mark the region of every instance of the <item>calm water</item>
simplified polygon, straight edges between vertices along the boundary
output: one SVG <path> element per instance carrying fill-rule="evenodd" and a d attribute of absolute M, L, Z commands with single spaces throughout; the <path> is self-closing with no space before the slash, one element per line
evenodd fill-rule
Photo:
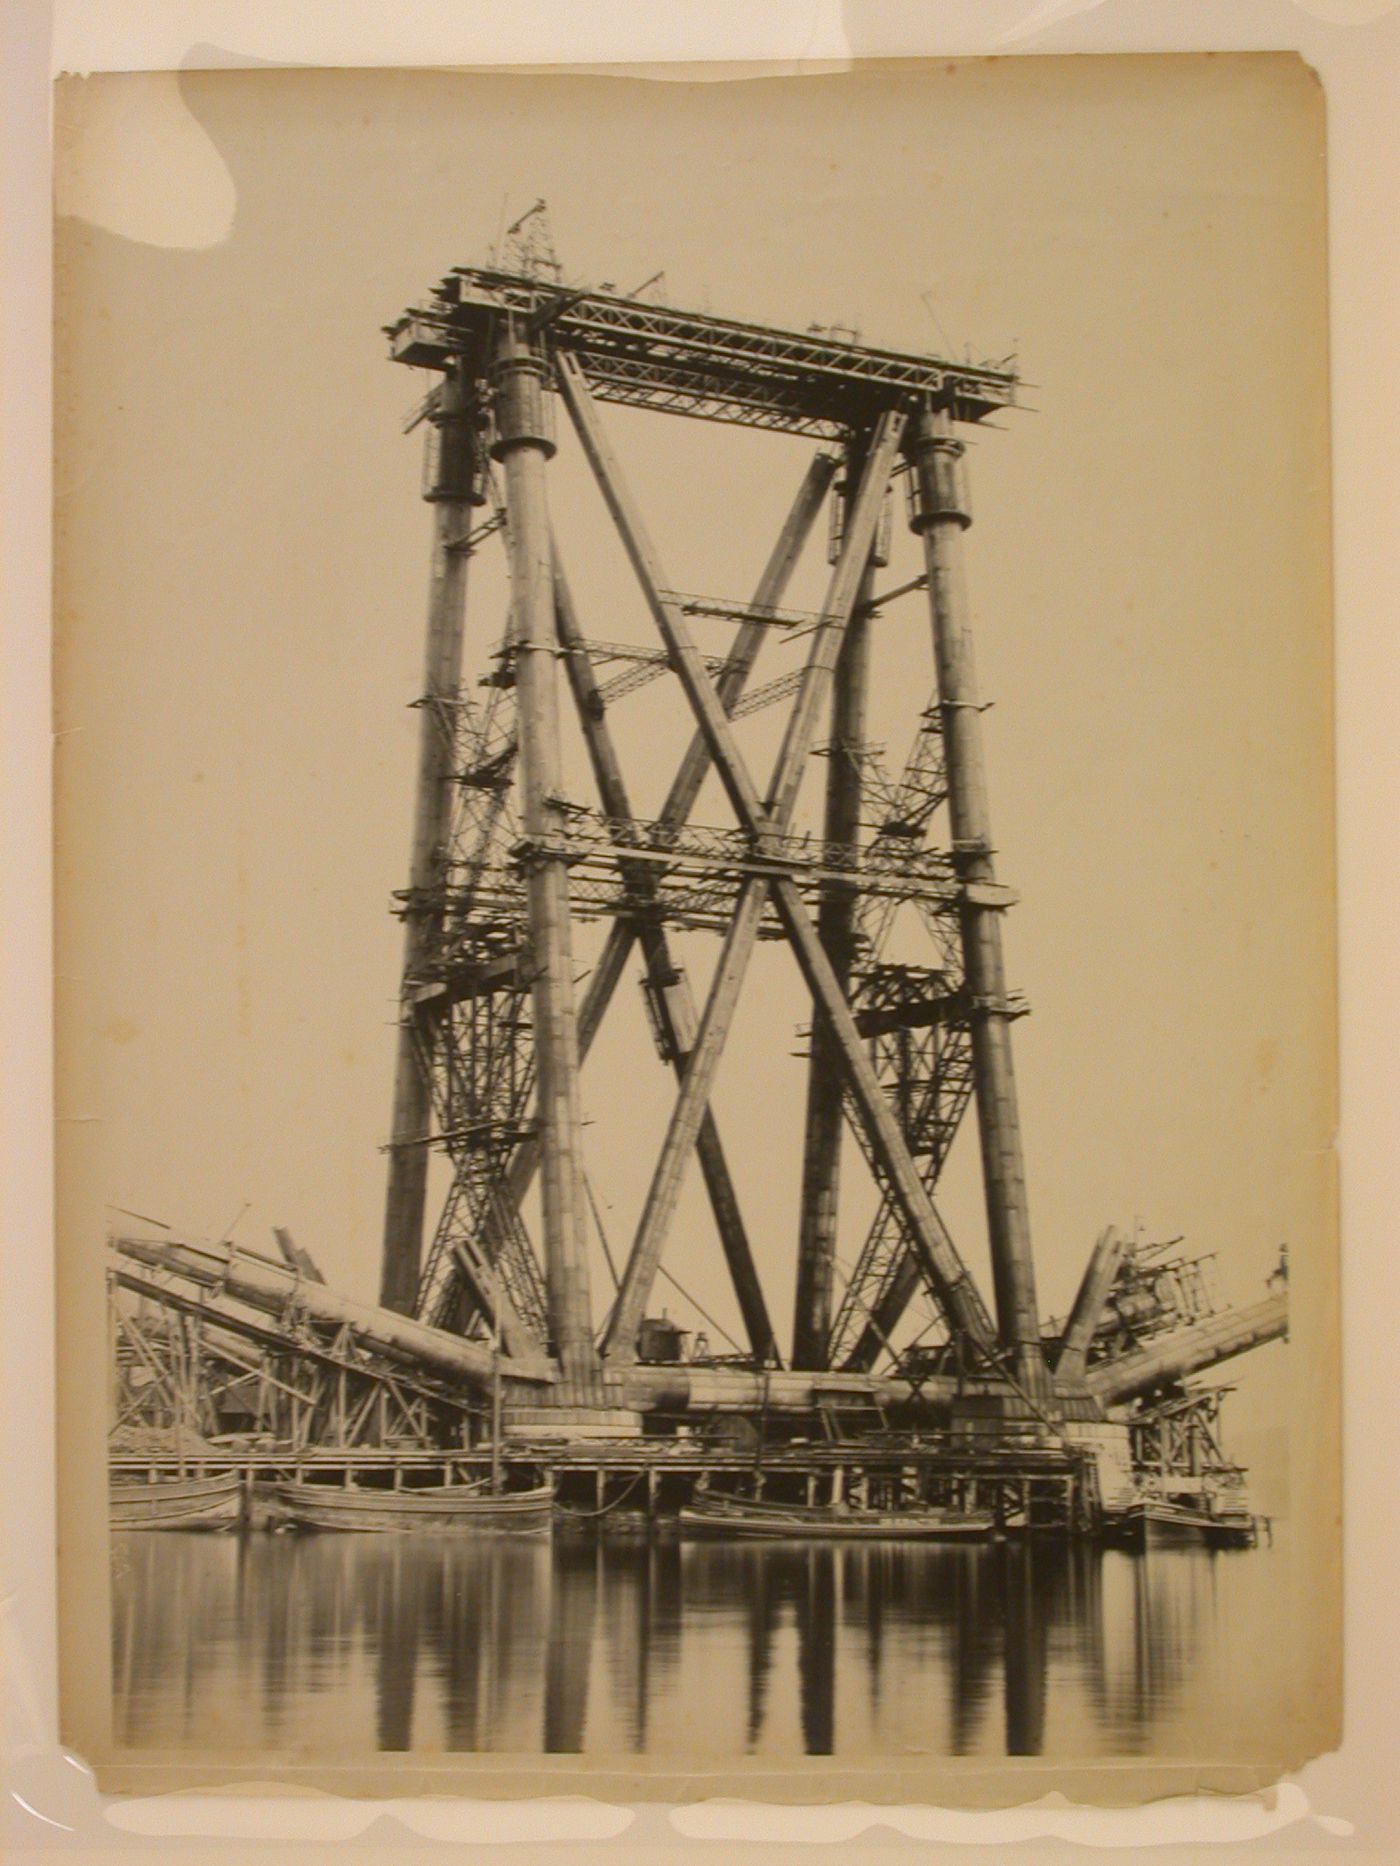
<path fill-rule="evenodd" d="M 1059 1544 L 944 1549 L 906 1545 L 553 1544 L 535 1539 L 229 1536 L 158 1532 L 114 1537 L 114 1737 L 124 1747 L 353 1751 L 643 1753 L 682 1760 L 874 1752 L 941 1755 L 1200 1753 L 1203 1737 L 1221 1754 L 1276 1712 L 1288 1678 L 1282 1610 L 1287 1550 L 1122 1552 Z"/>

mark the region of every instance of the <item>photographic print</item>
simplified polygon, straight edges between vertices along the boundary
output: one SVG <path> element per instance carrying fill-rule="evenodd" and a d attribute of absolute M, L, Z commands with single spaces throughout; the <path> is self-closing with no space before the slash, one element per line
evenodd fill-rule
<path fill-rule="evenodd" d="M 1329 579 L 1323 98 L 1300 60 L 1258 56 L 984 60 L 755 78 L 245 70 L 59 82 L 57 625 L 61 1424 L 65 1737 L 118 1788 L 247 1779 L 478 1792 L 626 1779 L 632 1791 L 1011 1801 L 1054 1785 L 1114 1798 L 1266 1781 L 1337 1740 L 1340 1702 Z M 224 237 L 160 245 L 103 208 L 137 149 L 162 147 L 143 189 L 232 195 Z"/>

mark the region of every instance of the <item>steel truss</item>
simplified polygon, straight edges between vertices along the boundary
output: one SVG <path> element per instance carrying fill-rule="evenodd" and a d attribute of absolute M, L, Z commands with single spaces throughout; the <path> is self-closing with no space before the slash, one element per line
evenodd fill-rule
<path fill-rule="evenodd" d="M 442 713 L 457 795 L 450 817 L 448 875 L 431 906 L 443 935 L 404 983 L 422 1071 L 430 1087 L 439 1145 L 451 1161 L 453 1176 L 419 1279 L 415 1311 L 424 1320 L 470 1332 L 503 1296 L 532 1339 L 542 1341 L 547 1331 L 544 1277 L 504 1178 L 511 1155 L 528 1133 L 535 1074 L 523 932 L 516 901 L 504 913 L 492 905 L 490 877 L 506 869 L 505 851 L 518 841 L 519 825 L 512 793 L 517 750 L 511 695 L 492 687 L 484 704 L 464 700 Z"/>
<path fill-rule="evenodd" d="M 686 1168 L 697 1153 L 755 1364 L 784 1364 L 708 1101 L 756 941 L 786 941 L 812 994 L 814 1014 L 793 1366 L 870 1369 L 922 1286 L 961 1349 L 1004 1370 L 1032 1404 L 1049 1392 L 1036 1312 L 1007 1027 L 1024 1009 L 1002 979 L 999 919 L 1014 898 L 993 873 L 958 554 L 967 516 L 952 425 L 1015 403 L 1016 375 L 876 350 L 822 332 L 784 333 L 567 286 L 552 269 L 461 269 L 389 330 L 394 360 L 442 372 L 421 410 L 430 420 L 428 496 L 440 509 L 435 565 L 501 538 L 512 572 L 510 625 L 479 685 L 469 689 L 461 665 L 461 585 L 453 621 L 435 572 L 432 634 L 455 643 L 456 663 L 422 702 L 439 751 L 420 765 L 419 832 L 436 825 L 436 845 L 397 902 L 410 928 L 383 1286 L 421 1318 L 479 1335 L 498 1323 L 505 1349 L 555 1355 L 562 1404 L 600 1404 L 607 1371 L 631 1362 Z M 667 576 L 597 412 L 608 401 L 837 441 L 813 459 L 751 601 L 678 592 Z M 636 947 L 658 1050 L 677 1076 L 678 1094 L 614 1303 L 600 1331 L 587 1290 L 576 1075 Z M 555 448 L 554 398 L 567 410 L 660 637 L 652 649 L 590 637 L 580 626 L 545 506 L 545 465 Z M 926 590 L 933 624 L 936 680 L 896 776 L 866 735 L 864 691 L 873 620 L 887 603 Z M 696 727 L 659 816 L 634 812 L 609 711 L 647 683 L 670 675 L 681 687 Z M 976 1095 L 997 1291 L 993 1321 L 931 1201 L 944 1160 Z M 833 1300 L 840 1128 L 850 1126 L 883 1197 L 840 1299 Z M 876 591 L 895 478 L 905 480 L 911 526 L 924 540 L 925 573 L 886 593 Z M 819 611 L 785 607 L 786 585 L 828 494 L 833 498 L 829 590 Z M 747 710 L 789 701 L 780 754 L 765 788 L 752 776 L 731 727 Z M 595 804 L 562 796 L 557 736 L 560 689 L 573 699 L 597 789 Z M 696 1004 L 667 940 L 672 929 L 714 931 L 722 946 L 704 1004 Z M 451 1186 L 420 1267 L 422 1187 L 430 1148 L 449 1159 Z M 609 924 L 602 955 L 576 1002 L 568 925 L 591 918 Z M 825 758 L 827 815 L 819 835 L 799 830 L 794 809 L 814 753 Z M 805 663 L 758 687 L 749 679 L 767 635 L 803 642 Z M 890 930 L 906 908 L 921 920 L 930 964 L 890 957 Z M 735 816 L 731 827 L 691 823 L 690 814 L 712 769 Z M 701 652 L 690 629 L 698 617 L 737 625 L 727 653 Z M 543 1205 L 538 1253 L 521 1218 L 521 1201 L 538 1177 Z"/>
<path fill-rule="evenodd" d="M 230 1433 L 244 1443 L 260 1438 L 289 1449 L 464 1444 L 483 1406 L 421 1371 L 370 1352 L 349 1327 L 318 1322 L 292 1299 L 278 1316 L 253 1316 L 229 1300 L 193 1295 L 161 1271 L 139 1274 L 128 1267 L 108 1274 L 112 1388 L 111 1433 L 114 1452 L 173 1445 L 177 1455 L 192 1455 Z"/>
<path fill-rule="evenodd" d="M 555 281 L 485 268 L 458 268 L 442 281 L 426 305 L 410 310 L 388 330 L 395 361 L 440 370 L 464 354 L 483 380 L 490 370 L 492 336 L 500 323 L 511 318 L 579 358 L 597 399 L 725 423 L 835 439 L 875 421 L 893 403 L 931 397 L 971 421 L 1016 402 L 1018 380 L 1014 369 L 953 363 L 859 346 L 820 332 L 792 333 L 567 286 Z"/>

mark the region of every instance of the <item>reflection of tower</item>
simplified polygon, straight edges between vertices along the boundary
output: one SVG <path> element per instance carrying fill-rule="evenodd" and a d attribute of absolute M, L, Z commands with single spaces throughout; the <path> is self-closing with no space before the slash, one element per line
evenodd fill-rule
<path fill-rule="evenodd" d="M 679 1655 L 682 1613 L 679 1545 L 659 1542 L 649 1537 L 645 1541 L 614 1546 L 601 1542 L 599 1556 L 605 1587 L 608 1665 L 614 1699 L 632 1751 L 643 1754 L 648 1746 L 650 1710 L 656 1695 L 674 1673 Z"/>
<path fill-rule="evenodd" d="M 636 1694 L 633 1721 L 632 1747 L 640 1754 L 646 1751 L 648 1744 L 651 1678 L 651 1661 L 654 1633 L 654 1601 L 657 1552 L 653 1541 L 649 1538 L 641 1545 L 635 1594 Z"/>
<path fill-rule="evenodd" d="M 1149 1749 L 1155 1731 L 1199 1654 L 1204 1628 L 1210 1625 L 1214 1614 L 1213 1591 L 1219 1556 L 1207 1557 L 1204 1564 L 1196 1551 L 1164 1548 L 1136 1555 L 1112 1550 L 1092 1552 L 1100 1578 L 1102 1609 L 1095 1623 L 1100 1633 L 1098 1700 L 1101 1720 L 1116 1747 L 1132 1754 Z"/>
<path fill-rule="evenodd" d="M 743 1591 L 747 1624 L 748 1652 L 748 1674 L 746 1744 L 749 1753 L 754 1750 L 761 1735 L 767 1707 L 768 1693 L 773 1661 L 773 1645 L 777 1606 L 770 1580 L 770 1565 L 761 1559 L 754 1562 Z"/>
<path fill-rule="evenodd" d="M 178 1659 L 174 1615 L 166 1609 L 186 1606 L 180 1575 L 169 1572 L 174 1559 L 189 1560 L 183 1547 L 169 1547 L 182 1539 L 170 1537 L 127 1537 L 121 1585 L 114 1585 L 112 1629 L 118 1740 L 129 1747 L 151 1742 L 152 1702 L 149 1680 L 172 1675 Z M 187 1702 L 182 1708 L 186 1716 L 191 1708 Z"/>
<path fill-rule="evenodd" d="M 486 1574 L 496 1550 L 489 1542 L 480 1550 L 452 1548 L 437 1553 L 431 1593 L 433 1626 L 443 1692 L 446 1746 L 453 1751 L 475 1751 L 479 1740 L 482 1679 L 486 1626 L 482 1600 Z"/>
<path fill-rule="evenodd" d="M 538 1739 L 540 1698 L 544 1688 L 546 1611 L 545 1600 L 550 1588 L 552 1553 L 545 1539 L 505 1537 L 493 1542 L 486 1554 L 486 1587 L 484 1611 L 488 1665 L 484 1729 L 488 1743 L 495 1749 L 531 1749 Z"/>
<path fill-rule="evenodd" d="M 1047 1625 L 1051 1604 L 1045 1576 L 1037 1569 L 1040 1556 L 1047 1551 L 1029 1545 L 1000 1551 L 1004 1558 L 1004 1603 L 1005 1621 L 1004 1672 L 1006 1753 L 1010 1755 L 1039 1755 L 1043 1750 L 1046 1689 Z"/>
<path fill-rule="evenodd" d="M 215 1688 L 226 1690 L 231 1659 L 226 1632 L 231 1623 L 239 1583 L 240 1551 L 233 1537 L 141 1533 L 124 1537 L 113 1568 L 110 1648 L 113 1736 L 124 1747 L 173 1747 L 187 1742 L 197 1727 L 203 1699 Z"/>
<path fill-rule="evenodd" d="M 1001 1635 L 1000 1627 L 1004 1608 L 999 1569 L 993 1566 L 996 1551 L 968 1550 L 955 1551 L 950 1595 L 952 1648 L 951 1683 L 951 1750 L 954 1755 L 968 1755 L 975 1749 L 979 1727 L 990 1693 L 990 1683 Z"/>
<path fill-rule="evenodd" d="M 1066 1550 L 1069 1597 L 1064 1621 L 1070 1628 L 1077 1629 L 1079 1669 L 1092 1715 L 1101 1730 L 1109 1728 L 1109 1705 L 1106 1675 L 1105 1603 L 1103 1584 L 1104 1551 L 1098 1544 L 1086 1541 L 1076 1541 Z"/>
<path fill-rule="evenodd" d="M 282 1727 L 291 1686 L 293 1657 L 296 1644 L 296 1624 L 308 1591 L 304 1584 L 309 1555 L 300 1538 L 286 1539 L 292 1542 L 284 1561 L 265 1577 L 260 1600 L 263 1717 L 265 1730 L 275 1739 Z M 299 1565 L 304 1573 L 297 1574 Z"/>
<path fill-rule="evenodd" d="M 614 1713 L 627 1733 L 628 1747 L 636 1754 L 647 1748 L 655 1547 L 649 1540 L 612 1547 L 600 1543 L 599 1557 L 604 1573 L 605 1652 Z"/>
<path fill-rule="evenodd" d="M 649 1545 L 648 1565 L 649 1587 L 649 1676 L 654 1694 L 675 1676 L 680 1661 L 684 1603 L 680 1549 L 677 1543 L 657 1542 Z"/>
<path fill-rule="evenodd" d="M 1142 1657 L 1138 1694 L 1139 1712 L 1145 1727 L 1159 1718 L 1166 1703 L 1178 1693 L 1200 1643 L 1201 1625 L 1210 1616 L 1210 1597 L 1220 1556 L 1203 1564 L 1186 1550 L 1149 1551 L 1138 1565 L 1138 1595 L 1140 1606 L 1138 1650 Z"/>
<path fill-rule="evenodd" d="M 543 1749 L 548 1753 L 581 1753 L 584 1745 L 591 1662 L 598 1598 L 600 1551 L 596 1546 L 572 1546 L 563 1542 L 555 1548 L 552 1570 L 550 1609 L 545 1665 Z"/>
<path fill-rule="evenodd" d="M 796 1591 L 797 1601 L 798 1660 L 802 1729 L 805 1753 L 830 1755 L 834 1747 L 836 1660 L 838 1601 L 837 1551 L 827 1545 L 808 1549 L 803 1569 L 799 1574 Z"/>
<path fill-rule="evenodd" d="M 853 1572 L 858 1573 L 862 1582 L 866 1637 L 867 1685 L 872 1716 L 878 1713 L 882 1684 L 886 1599 L 890 1586 L 892 1560 L 897 1559 L 898 1550 L 886 1548 L 872 1548 L 853 1552 L 846 1570 L 848 1588 Z"/>
<path fill-rule="evenodd" d="M 1132 1754 L 1143 1748 L 1144 1732 L 1140 1719 L 1141 1701 L 1135 1684 L 1140 1674 L 1140 1656 L 1138 1648 L 1139 1590 L 1142 1563 L 1137 1557 L 1115 1550 L 1105 1550 L 1099 1564 L 1098 1687 L 1103 1727 L 1109 1732 L 1115 1747 Z"/>
<path fill-rule="evenodd" d="M 372 1570 L 374 1591 L 376 1738 L 380 1751 L 405 1751 L 411 1749 L 419 1641 L 423 1624 L 422 1571 L 415 1553 L 394 1541 Z"/>
<path fill-rule="evenodd" d="M 1135 1747 L 1146 1747 L 1151 1727 L 1151 1710 L 1158 1683 L 1158 1661 L 1163 1645 L 1146 1559 L 1135 1564 L 1133 1572 L 1132 1615 L 1132 1648 L 1133 1662 L 1128 1695 L 1128 1721 Z"/>

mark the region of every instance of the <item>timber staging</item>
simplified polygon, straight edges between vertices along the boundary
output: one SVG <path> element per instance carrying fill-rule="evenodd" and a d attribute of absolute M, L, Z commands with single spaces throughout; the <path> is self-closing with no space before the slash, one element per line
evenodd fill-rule
<path fill-rule="evenodd" d="M 1093 1532 L 1104 1518 L 1091 1454 L 1067 1447 L 971 1448 L 915 1435 L 883 1441 L 777 1446 L 760 1453 L 696 1442 L 645 1440 L 628 1443 L 511 1445 L 494 1464 L 489 1448 L 464 1453 L 366 1449 L 350 1452 L 204 1448 L 183 1454 L 115 1454 L 110 1461 L 112 1482 L 123 1487 L 168 1485 L 236 1472 L 243 1488 L 243 1519 L 248 1526 L 271 1526 L 264 1506 L 280 1482 L 308 1482 L 388 1497 L 451 1493 L 453 1486 L 486 1486 L 496 1475 L 507 1495 L 543 1478 L 553 1490 L 555 1526 L 611 1532 L 674 1531 L 681 1511 L 706 1494 L 809 1506 L 849 1497 L 851 1512 L 940 1504 L 988 1516 L 988 1534 Z"/>
<path fill-rule="evenodd" d="M 273 1526 L 277 1485 L 315 1480 L 365 1496 L 547 1483 L 558 1527 L 604 1533 L 672 1533 L 682 1512 L 708 1493 L 782 1506 L 847 1506 L 859 1512 L 945 1508 L 985 1519 L 987 1534 L 1111 1532 L 1138 1497 L 1145 1472 L 1177 1492 L 1239 1487 L 1214 1431 L 1220 1395 L 1184 1391 L 1184 1377 L 1285 1333 L 1288 1313 L 1282 1290 L 1101 1362 L 1048 1412 L 1007 1412 L 1005 1382 L 962 1374 L 820 1375 L 714 1366 L 633 1366 L 617 1390 L 618 1408 L 577 1417 L 539 1403 L 553 1370 L 505 1382 L 499 1365 L 457 1337 L 330 1291 L 313 1269 L 224 1243 L 118 1236 L 110 1240 L 118 1382 L 126 1388 L 117 1423 L 147 1425 L 145 1449 L 113 1443 L 110 1476 L 129 1516 L 134 1486 L 149 1485 L 152 1497 L 226 1474 L 237 1474 L 243 1526 Z M 162 1441 L 185 1430 L 192 1436 L 173 1450 Z"/>

